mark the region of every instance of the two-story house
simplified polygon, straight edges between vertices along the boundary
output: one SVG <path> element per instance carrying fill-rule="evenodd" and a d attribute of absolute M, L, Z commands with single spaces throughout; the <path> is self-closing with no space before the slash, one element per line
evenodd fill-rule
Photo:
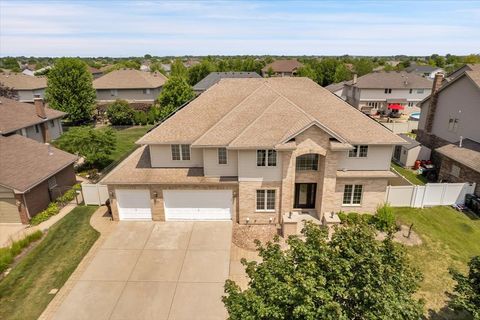
<path fill-rule="evenodd" d="M 122 99 L 131 102 L 136 102 L 153 103 L 160 93 L 163 86 L 167 79 L 164 75 L 158 72 L 150 73 L 132 69 L 121 69 L 112 71 L 98 78 L 93 81 L 93 87 L 95 88 L 98 102 L 103 103 L 109 103 L 118 99 Z"/>
<path fill-rule="evenodd" d="M 24 102 L 33 103 L 35 98 L 44 98 L 45 94 L 45 90 L 47 86 L 47 80 L 45 77 L 41 77 L 31 76 L 20 73 L 0 73 L 0 84 L 13 89 L 18 97 L 19 102 Z"/>
<path fill-rule="evenodd" d="M 296 76 L 298 69 L 304 65 L 295 59 L 280 59 L 266 65 L 261 71 L 264 78 L 269 76 L 276 77 L 291 77 Z"/>
<path fill-rule="evenodd" d="M 414 110 L 418 103 L 430 95 L 432 82 L 424 77 L 412 73 L 391 71 L 393 72 L 375 72 L 359 77 L 354 77 L 353 81 L 345 83 L 343 95 L 349 104 L 365 113 L 373 114 L 384 111 L 388 111 L 389 106 L 396 105 L 401 105 L 405 113 L 409 113 Z"/>
<path fill-rule="evenodd" d="M 429 79 L 433 80 L 436 74 L 440 73 L 444 74 L 446 72 L 441 68 L 428 65 L 421 65 L 413 64 L 406 68 L 405 67 L 405 71 L 410 73 L 414 73 Z"/>
<path fill-rule="evenodd" d="M 417 135 L 417 140 L 432 150 L 431 158 L 439 170 L 439 180 L 450 182 L 476 182 L 476 194 L 480 196 L 480 131 L 479 127 L 480 121 L 480 65 L 469 65 L 460 69 L 463 73 L 455 72 L 455 77 L 450 77 L 449 81 L 443 81 L 443 76 L 439 73 L 434 80 L 432 95 L 421 102 L 421 113 Z"/>
<path fill-rule="evenodd" d="M 18 134 L 37 141 L 43 143 L 49 142 L 59 137 L 63 132 L 61 120 L 67 113 L 45 107 L 43 99 L 39 98 L 35 99 L 34 104 L 25 103 L 3 97 L 0 97 L 0 135 L 5 136 L 14 134 Z"/>
<path fill-rule="evenodd" d="M 107 175 L 100 183 L 108 185 L 114 220 L 233 220 L 243 224 L 279 223 L 281 215 L 294 211 L 309 211 L 321 219 L 325 213 L 343 211 L 372 212 L 384 199 L 388 180 L 395 176 L 390 170 L 390 161 L 394 145 L 406 142 L 378 123 L 347 104 L 308 78 L 284 78 L 241 79 L 223 79 L 179 110 L 169 118 L 136 142 L 142 146 Z"/>

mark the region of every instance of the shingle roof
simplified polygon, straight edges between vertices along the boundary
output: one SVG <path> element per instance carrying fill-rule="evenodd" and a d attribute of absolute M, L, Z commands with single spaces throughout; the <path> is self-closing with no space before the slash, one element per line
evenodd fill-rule
<path fill-rule="evenodd" d="M 43 119 L 38 116 L 34 105 L 17 101 L 3 97 L 0 97 L 0 134 L 5 134 L 23 128 L 44 122 L 53 119 L 59 118 L 65 116 L 66 113 L 56 110 L 48 108 L 45 108 L 47 119 Z"/>
<path fill-rule="evenodd" d="M 193 88 L 196 91 L 205 91 L 213 85 L 217 83 L 222 79 L 227 78 L 261 78 L 261 76 L 255 72 L 211 72 L 211 73 L 194 85 Z"/>
<path fill-rule="evenodd" d="M 271 147 L 283 142 L 290 136 L 311 125 L 318 125 L 333 136 L 352 144 L 402 144 L 406 142 L 374 120 L 363 114 L 308 78 L 287 77 L 283 78 L 249 79 L 223 79 L 215 86 L 201 95 L 138 141 L 139 144 L 156 144 L 187 143 L 193 146 L 228 146 L 232 148 Z"/>
<path fill-rule="evenodd" d="M 401 72 L 391 71 L 393 72 L 375 72 L 367 74 L 358 78 L 356 84 L 346 84 L 360 88 L 368 88 L 372 89 L 381 88 L 381 89 L 386 88 L 398 89 L 409 88 L 416 88 L 431 89 L 432 85 L 432 81 L 413 73 Z"/>
<path fill-rule="evenodd" d="M 406 68 L 405 71 L 408 72 L 430 73 L 436 70 L 442 69 L 442 68 L 430 66 L 431 65 L 418 65 L 414 64 Z"/>
<path fill-rule="evenodd" d="M 347 84 L 351 84 L 352 82 L 352 80 L 348 80 L 350 81 L 344 81 L 337 83 L 333 83 L 325 87 L 325 89 L 326 89 L 333 93 L 341 89 Z"/>
<path fill-rule="evenodd" d="M 421 145 L 419 142 L 414 139 L 413 139 L 406 134 L 399 134 L 399 136 L 403 139 L 408 142 L 408 144 L 402 146 L 406 149 L 409 150 L 417 146 Z"/>
<path fill-rule="evenodd" d="M 165 76 L 158 72 L 153 73 L 130 69 L 123 69 L 112 71 L 98 78 L 93 81 L 93 87 L 96 89 L 134 89 L 157 88 L 163 86 L 167 79 Z"/>
<path fill-rule="evenodd" d="M 45 77 L 41 77 L 31 76 L 20 73 L 0 73 L 0 83 L 2 83 L 6 86 L 18 90 L 27 90 L 42 89 L 47 87 L 47 80 Z"/>
<path fill-rule="evenodd" d="M 6 187 L 14 189 L 22 193 L 27 191 L 51 176 L 74 162 L 78 157 L 61 150 L 46 145 L 25 137 L 16 134 L 6 137 L 0 135 L 0 184 Z"/>
<path fill-rule="evenodd" d="M 474 141 L 469 139 L 464 139 L 462 142 L 462 147 L 460 148 L 458 142 L 454 144 L 449 144 L 436 149 L 437 152 L 446 156 L 476 171 L 476 172 L 480 172 L 480 143 Z"/>
<path fill-rule="evenodd" d="M 268 72 L 270 68 L 275 72 L 292 72 L 299 68 L 303 66 L 303 64 L 299 62 L 295 59 L 283 59 L 279 60 L 276 60 L 262 68 L 262 71 L 267 72 Z"/>
<path fill-rule="evenodd" d="M 119 184 L 123 183 L 132 184 L 195 184 L 226 183 L 237 183 L 237 178 L 219 177 L 205 177 L 203 168 L 152 168 L 150 162 L 149 148 L 145 146 L 139 148 L 107 175 L 100 183 L 105 184 Z"/>

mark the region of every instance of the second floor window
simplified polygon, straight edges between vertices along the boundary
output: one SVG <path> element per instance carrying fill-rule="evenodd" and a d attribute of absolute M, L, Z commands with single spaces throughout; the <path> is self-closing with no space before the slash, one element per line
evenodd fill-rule
<path fill-rule="evenodd" d="M 270 167 L 276 166 L 277 160 L 277 155 L 276 150 L 266 149 L 268 150 L 257 150 L 257 166 Z"/>
<path fill-rule="evenodd" d="M 356 158 L 358 157 L 362 158 L 367 157 L 368 153 L 368 146 L 366 145 L 355 145 L 354 148 L 355 149 L 349 150 L 348 157 L 352 158 Z"/>
<path fill-rule="evenodd" d="M 118 94 L 118 93 L 117 89 L 112 89 L 110 90 L 111 96 L 117 96 Z"/>
<path fill-rule="evenodd" d="M 143 94 L 150 94 L 150 89 L 143 89 Z"/>
<path fill-rule="evenodd" d="M 175 144 L 171 146 L 172 160 L 190 160 L 190 145 L 186 144 Z"/>
<path fill-rule="evenodd" d="M 448 131 L 455 132 L 457 132 L 458 129 L 459 119 L 455 118 L 449 118 L 448 129 Z"/>
<path fill-rule="evenodd" d="M 417 89 L 416 93 L 417 91 L 417 94 L 423 94 L 424 93 L 424 89 Z"/>
<path fill-rule="evenodd" d="M 384 91 L 385 94 L 391 94 L 392 93 L 392 89 L 390 88 L 386 88 Z"/>
<path fill-rule="evenodd" d="M 218 148 L 218 164 L 227 164 L 227 149 L 225 148 Z"/>
<path fill-rule="evenodd" d="M 310 171 L 308 170 L 314 171 L 318 170 L 318 154 L 305 154 L 307 155 L 303 155 L 296 158 L 296 170 L 299 171 Z"/>
<path fill-rule="evenodd" d="M 36 133 L 39 133 L 39 126 L 37 125 L 35 125 L 35 129 Z"/>

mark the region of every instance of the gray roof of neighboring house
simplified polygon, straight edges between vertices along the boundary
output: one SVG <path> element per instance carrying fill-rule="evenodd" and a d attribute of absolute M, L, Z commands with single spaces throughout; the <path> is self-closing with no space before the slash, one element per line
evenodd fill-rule
<path fill-rule="evenodd" d="M 164 85 L 167 79 L 163 74 L 156 72 L 151 73 L 132 69 L 121 69 L 112 71 L 98 78 L 93 81 L 93 87 L 96 89 L 135 89 L 158 88 Z"/>
<path fill-rule="evenodd" d="M 193 88 L 196 91 L 205 91 L 213 85 L 217 83 L 222 79 L 229 78 L 261 78 L 261 76 L 255 72 L 211 72 L 211 73 L 194 85 Z"/>
<path fill-rule="evenodd" d="M 421 145 L 420 143 L 406 134 L 398 134 L 401 138 L 408 142 L 408 144 L 402 146 L 406 149 L 409 150 Z"/>
<path fill-rule="evenodd" d="M 345 84 L 360 88 L 369 89 L 381 89 L 385 88 L 400 89 L 409 88 L 418 89 L 416 88 L 431 89 L 432 87 L 432 81 L 425 78 L 414 73 L 392 71 L 388 72 L 383 71 L 381 72 L 375 72 L 367 74 L 358 78 L 356 84 Z"/>
<path fill-rule="evenodd" d="M 337 83 L 333 83 L 325 87 L 325 89 L 329 90 L 331 92 L 335 92 L 341 89 L 347 84 L 351 84 L 352 82 L 352 80 L 348 80 L 350 81 L 344 81 Z"/>
<path fill-rule="evenodd" d="M 468 167 L 476 171 L 476 172 L 480 172 L 480 143 L 469 139 L 464 139 L 462 142 L 462 148 L 459 147 L 459 142 L 453 144 L 449 144 L 436 149 L 435 150 L 439 153 L 444 155 L 455 161 Z"/>
<path fill-rule="evenodd" d="M 140 144 L 158 144 L 187 143 L 193 146 L 226 146 L 233 148 L 275 147 L 284 143 L 303 130 L 315 125 L 342 142 L 357 144 L 387 144 L 394 145 L 406 143 L 402 139 L 374 120 L 370 118 L 337 97 L 310 79 L 302 77 L 274 77 L 270 78 L 224 79 L 192 101 L 136 142 Z"/>
<path fill-rule="evenodd" d="M 431 65 L 415 65 L 415 64 L 406 68 L 405 71 L 410 72 L 426 73 L 430 73 L 436 70 L 443 70 L 442 68 L 430 66 Z"/>
<path fill-rule="evenodd" d="M 24 193 L 76 161 L 77 156 L 25 137 L 15 134 L 7 137 L 0 136 L 0 167 L 0 184 L 4 186 L 15 190 L 21 193 Z"/>
<path fill-rule="evenodd" d="M 47 79 L 44 77 L 38 77 L 34 76 L 26 75 L 22 73 L 0 73 L 0 83 L 8 87 L 12 88 L 16 90 L 28 90 L 43 89 L 47 87 Z"/>
<path fill-rule="evenodd" d="M 21 102 L 3 97 L 0 97 L 0 135 L 8 133 L 50 120 L 62 117 L 66 115 L 64 112 L 48 108 L 45 108 L 45 112 L 47 117 L 46 119 L 39 117 L 36 112 L 35 106 L 31 104 Z"/>

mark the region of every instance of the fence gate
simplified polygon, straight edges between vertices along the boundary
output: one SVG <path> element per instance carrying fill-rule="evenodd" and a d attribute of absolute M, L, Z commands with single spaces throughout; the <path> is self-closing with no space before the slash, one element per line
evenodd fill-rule
<path fill-rule="evenodd" d="M 82 187 L 82 192 L 85 205 L 104 205 L 107 199 L 109 198 L 107 186 L 106 185 L 82 183 L 81 185 Z"/>

